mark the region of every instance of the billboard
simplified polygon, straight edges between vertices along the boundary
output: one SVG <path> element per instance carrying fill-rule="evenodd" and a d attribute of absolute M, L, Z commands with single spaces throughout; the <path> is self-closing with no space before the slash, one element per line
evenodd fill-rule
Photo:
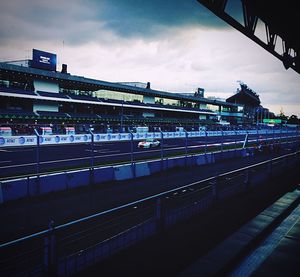
<path fill-rule="evenodd" d="M 56 71 L 56 65 L 57 61 L 56 54 L 51 53 L 35 49 L 33 49 L 33 55 L 32 64 L 31 66 L 35 68 L 47 70 L 52 71 Z"/>
<path fill-rule="evenodd" d="M 281 124 L 282 123 L 281 119 L 263 119 L 263 123 L 272 124 Z"/>

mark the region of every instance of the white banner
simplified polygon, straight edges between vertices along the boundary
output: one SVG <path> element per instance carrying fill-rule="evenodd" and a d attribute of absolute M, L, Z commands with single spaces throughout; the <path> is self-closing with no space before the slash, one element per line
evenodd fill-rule
<path fill-rule="evenodd" d="M 161 139 L 162 134 L 164 139 L 173 138 L 185 138 L 187 133 L 188 137 L 222 136 L 243 135 L 249 134 L 256 135 L 265 135 L 295 133 L 293 134 L 298 135 L 298 130 L 279 130 L 281 129 L 273 130 L 269 130 L 249 130 L 227 131 L 203 131 L 181 132 L 163 132 L 135 133 L 124 133 L 102 134 L 94 134 L 94 142 L 122 141 L 130 141 L 133 134 L 133 140 L 142 140 L 150 138 Z M 78 143 L 91 143 L 91 134 L 79 134 L 77 135 L 51 135 L 39 136 L 40 145 L 48 145 Z M 28 136 L 4 136 L 0 137 L 0 147 L 15 146 L 32 146 L 37 144 L 37 136 Z"/>

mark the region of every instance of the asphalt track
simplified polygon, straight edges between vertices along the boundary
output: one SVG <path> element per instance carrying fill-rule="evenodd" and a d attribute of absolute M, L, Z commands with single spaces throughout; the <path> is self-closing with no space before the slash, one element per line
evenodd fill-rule
<path fill-rule="evenodd" d="M 87 143 L 63 145 L 45 145 L 38 148 L 33 146 L 0 148 L 0 179 L 28 174 L 42 173 L 73 168 L 77 168 L 88 167 L 92 165 L 99 165 L 123 163 L 148 159 L 170 156 L 190 154 L 205 150 L 210 151 L 215 150 L 216 146 L 215 144 L 219 144 L 218 148 L 225 147 L 230 142 L 232 147 L 240 147 L 245 139 L 245 135 L 239 135 L 237 136 L 211 137 L 199 137 L 197 138 L 163 139 L 161 147 L 146 149 L 140 149 L 137 147 L 138 141 L 111 142 L 97 143 L 93 145 Z M 276 138 L 271 135 L 250 135 L 248 139 L 255 142 L 267 139 L 271 140 Z M 282 139 L 278 134 L 277 139 Z M 223 142 L 223 146 L 219 145 Z"/>
<path fill-rule="evenodd" d="M 2 243 L 43 230 L 47 229 L 50 220 L 54 220 L 56 226 L 97 212 L 103 211 L 147 197 L 159 193 L 197 181 L 262 161 L 267 160 L 280 154 L 291 153 L 292 149 L 284 148 L 278 153 L 265 153 L 254 156 L 243 158 L 237 158 L 213 164 L 161 172 L 154 175 L 125 181 L 113 182 L 73 190 L 50 194 L 34 198 L 14 201 L 2 204 L 0 211 L 0 219 L 1 223 L 0 234 L 0 243 Z"/>

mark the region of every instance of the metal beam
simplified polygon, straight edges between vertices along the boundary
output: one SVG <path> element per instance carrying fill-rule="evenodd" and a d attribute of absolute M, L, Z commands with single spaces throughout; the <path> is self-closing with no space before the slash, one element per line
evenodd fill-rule
<path fill-rule="evenodd" d="M 271 26 L 265 25 L 267 38 L 267 44 L 270 49 L 270 50 L 274 51 L 275 49 L 276 42 L 277 38 L 277 34 L 275 34 L 270 27 Z"/>
<path fill-rule="evenodd" d="M 294 55 L 291 55 L 291 47 L 289 46 L 289 42 L 282 38 L 283 46 L 282 53 L 275 52 L 276 39 L 279 34 L 275 32 L 271 26 L 262 20 L 263 23 L 265 24 L 266 30 L 267 43 L 258 38 L 255 34 L 257 23 L 259 16 L 255 14 L 250 4 L 247 0 L 241 0 L 242 9 L 241 13 L 244 18 L 244 25 L 241 24 L 228 14 L 224 11 L 229 0 L 196 0 L 201 4 L 236 29 L 252 40 L 283 62 L 283 64 L 286 69 L 291 68 L 300 74 L 300 53 L 299 49 L 293 49 Z"/>
<path fill-rule="evenodd" d="M 250 33 L 254 34 L 256 27 L 258 19 L 258 17 L 254 14 L 252 8 L 251 10 L 251 6 L 248 6 L 244 4 L 242 5 L 243 9 L 244 23 L 245 27 L 248 31 Z"/>

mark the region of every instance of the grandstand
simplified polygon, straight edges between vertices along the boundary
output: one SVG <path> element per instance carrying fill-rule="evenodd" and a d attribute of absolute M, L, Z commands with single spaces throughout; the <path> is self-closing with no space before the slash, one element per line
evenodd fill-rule
<path fill-rule="evenodd" d="M 247 124 L 256 124 L 261 123 L 266 119 L 275 118 L 275 114 L 269 111 L 269 109 L 263 107 L 260 100 L 259 95 L 250 88 L 244 83 L 242 81 L 238 81 L 240 85 L 240 89 L 237 89 L 237 93 L 226 99 L 227 102 L 243 105 L 244 109 L 244 123 Z"/>
<path fill-rule="evenodd" d="M 33 49 L 33 59 L 18 63 L 14 62 L 0 62 L 0 125 L 18 126 L 24 129 L 24 124 L 30 125 L 54 126 L 54 130 L 60 132 L 62 128 L 55 126 L 68 125 L 76 126 L 78 130 L 85 130 L 91 127 L 102 132 L 109 130 L 124 132 L 129 130 L 136 126 L 148 126 L 150 130 L 159 127 L 167 131 L 173 131 L 178 126 L 182 126 L 187 130 L 198 130 L 203 125 L 214 124 L 221 120 L 236 124 L 243 124 L 244 118 L 243 105 L 204 98 L 204 93 L 191 95 L 152 90 L 149 83 L 114 83 L 72 75 L 67 72 L 67 65 L 63 64 L 61 72 L 56 70 L 56 55 L 51 53 Z"/>

